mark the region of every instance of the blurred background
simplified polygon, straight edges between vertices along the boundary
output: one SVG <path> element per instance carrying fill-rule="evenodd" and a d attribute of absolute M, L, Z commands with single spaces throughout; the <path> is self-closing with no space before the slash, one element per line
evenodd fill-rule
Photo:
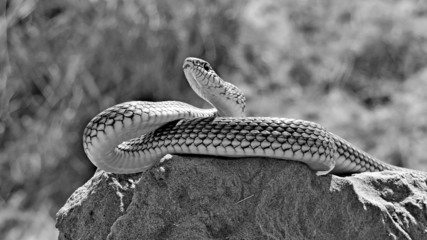
<path fill-rule="evenodd" d="M 6 0 L 0 7 L 0 227 L 0 239 L 56 239 L 55 214 L 65 203 L 70 194 L 91 177 L 95 169 L 84 154 L 82 147 L 82 133 L 85 126 L 97 113 L 112 105 L 129 100 L 159 101 L 164 100 L 179 100 L 201 107 L 209 107 L 192 92 L 182 72 L 182 64 L 187 55 L 206 59 L 222 77 L 240 87 L 248 98 L 248 116 L 275 116 L 306 119 L 317 122 L 381 159 L 393 164 L 420 170 L 427 170 L 427 41 L 427 2 L 420 0 L 367 0 L 363 1 L 337 0 L 312 1 L 304 0 L 229 1 L 165 0 L 94 0 L 84 1 L 62 0 Z"/>

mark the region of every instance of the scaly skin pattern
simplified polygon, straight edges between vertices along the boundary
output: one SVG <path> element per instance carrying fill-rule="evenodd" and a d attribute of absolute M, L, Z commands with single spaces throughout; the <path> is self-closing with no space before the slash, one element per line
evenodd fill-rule
<path fill-rule="evenodd" d="M 317 171 L 328 172 L 335 166 L 334 155 L 336 149 L 332 137 L 320 125 L 306 121 L 281 118 L 243 118 L 215 117 L 214 112 L 207 112 L 205 117 L 192 118 L 199 113 L 177 108 L 173 110 L 166 103 L 163 109 L 154 103 L 144 102 L 129 102 L 106 110 L 90 122 L 84 131 L 84 149 L 94 164 L 104 170 L 119 173 L 139 172 L 150 167 L 166 154 L 190 154 L 213 155 L 227 157 L 257 156 L 300 161 L 305 163 Z M 155 122 L 167 115 L 169 110 L 169 119 L 153 127 L 149 124 Z M 148 129 L 147 132 L 135 132 L 135 129 Z M 106 154 L 102 157 L 95 158 L 99 152 Z M 117 129 L 121 130 L 122 136 L 117 136 Z M 120 139 L 112 143 L 111 139 Z M 151 104 L 156 109 L 150 108 Z M 187 116 L 190 112 L 193 116 Z M 131 129 L 129 133 L 125 129 Z M 140 137 L 131 139 L 136 136 Z M 187 107 L 184 103 L 183 107 Z"/>
<path fill-rule="evenodd" d="M 205 154 L 228 157 L 256 156 L 301 161 L 319 171 L 329 171 L 334 164 L 333 157 L 335 149 L 332 139 L 321 127 L 313 123 L 299 120 L 271 118 L 230 118 L 219 117 L 215 118 L 200 118 L 169 123 L 141 138 L 134 139 L 120 146 L 119 149 L 125 152 L 142 152 L 144 156 L 151 155 L 154 159 L 166 153 L 181 154 Z"/>
<path fill-rule="evenodd" d="M 175 101 L 161 102 L 147 102 L 141 101 L 127 102 L 111 107 L 97 115 L 87 126 L 84 132 L 83 143 L 85 152 L 94 165 L 108 172 L 121 173 L 134 173 L 143 171 L 151 167 L 167 154 L 191 154 L 220 156 L 228 158 L 243 157 L 268 157 L 277 159 L 299 161 L 306 164 L 320 176 L 330 172 L 344 174 L 373 171 L 396 170 L 411 171 L 381 162 L 338 136 L 327 131 L 320 125 L 312 122 L 285 118 L 257 117 L 244 117 L 245 98 L 239 89 L 231 84 L 227 83 L 217 76 L 208 63 L 200 59 L 187 58 L 183 66 L 185 74 L 192 88 L 203 98 L 216 107 L 220 105 L 219 109 L 200 109 L 185 103 Z"/>

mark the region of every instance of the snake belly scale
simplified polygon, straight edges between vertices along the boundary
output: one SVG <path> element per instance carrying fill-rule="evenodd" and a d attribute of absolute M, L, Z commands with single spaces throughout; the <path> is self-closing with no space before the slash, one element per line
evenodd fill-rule
<path fill-rule="evenodd" d="M 155 102 L 137 101 L 127 102 L 113 106 L 100 113 L 90 121 L 84 131 L 83 139 L 84 151 L 93 164 L 105 171 L 123 174 L 141 172 L 151 167 L 167 154 L 187 154 L 212 155 L 232 158 L 239 157 L 266 157 L 303 162 L 320 175 L 330 173 L 351 173 L 390 170 L 406 170 L 380 161 L 336 135 L 327 131 L 319 124 L 307 121 L 284 118 L 260 117 L 244 117 L 245 98 L 242 92 L 235 86 L 221 79 L 205 60 L 194 58 L 187 58 L 184 62 L 183 69 L 189 84 L 198 95 L 215 107 L 211 109 L 201 109 L 185 103 L 176 101 Z"/>

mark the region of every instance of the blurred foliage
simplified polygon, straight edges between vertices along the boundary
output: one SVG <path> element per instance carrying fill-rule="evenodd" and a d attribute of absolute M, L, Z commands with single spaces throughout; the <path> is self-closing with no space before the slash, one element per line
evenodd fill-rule
<path fill-rule="evenodd" d="M 248 115 L 292 117 L 316 121 L 380 158 L 398 165 L 427 171 L 427 161 L 423 150 L 427 143 L 427 22 L 427 2 L 412 0 L 343 1 L 339 0 L 312 1 L 304 0 L 261 1 L 131 0 L 86 1 L 32 0 L 7 0 L 0 10 L 0 196 L 0 239 L 48 239 L 57 238 L 53 226 L 55 213 L 73 191 L 92 176 L 94 169 L 83 153 L 81 138 L 84 127 L 95 114 L 114 104 L 131 100 L 178 100 L 201 106 L 208 106 L 191 91 L 181 71 L 182 60 L 189 56 L 201 57 L 209 61 L 223 78 L 241 87 L 248 97 Z"/>

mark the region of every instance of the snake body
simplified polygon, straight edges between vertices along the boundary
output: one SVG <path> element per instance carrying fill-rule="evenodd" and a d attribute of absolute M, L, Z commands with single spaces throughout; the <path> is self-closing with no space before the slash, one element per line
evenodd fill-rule
<path fill-rule="evenodd" d="M 224 156 L 229 158 L 242 157 L 252 157 L 256 156 L 303 162 L 320 175 L 330 173 L 354 173 L 371 171 L 398 170 L 404 169 L 380 161 L 336 135 L 327 131 L 319 124 L 307 121 L 284 118 L 258 117 L 244 117 L 245 98 L 242 92 L 235 86 L 221 79 L 205 60 L 194 58 L 187 58 L 183 66 L 184 72 L 190 85 L 196 93 L 215 107 L 211 109 L 201 109 L 185 103 L 176 101 L 157 102 L 137 101 L 127 102 L 113 106 L 100 113 L 90 121 L 84 131 L 83 140 L 84 150 L 91 162 L 100 169 L 110 172 L 123 174 L 140 172 L 149 168 L 159 161 L 165 154 L 190 154 Z"/>

